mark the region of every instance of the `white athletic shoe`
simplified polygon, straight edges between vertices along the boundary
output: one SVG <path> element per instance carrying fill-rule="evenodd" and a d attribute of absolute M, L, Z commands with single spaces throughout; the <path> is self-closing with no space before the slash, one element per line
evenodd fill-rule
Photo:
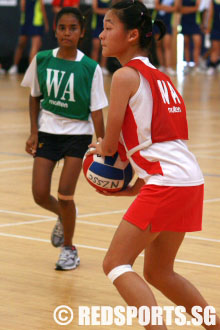
<path fill-rule="evenodd" d="M 0 75 L 4 75 L 6 72 L 6 70 L 0 67 Z"/>
<path fill-rule="evenodd" d="M 163 66 L 159 66 L 158 69 L 159 71 L 164 72 L 165 72 L 165 67 Z"/>
<path fill-rule="evenodd" d="M 12 65 L 8 71 L 8 72 L 9 75 L 13 75 L 18 73 L 18 69 L 17 65 Z"/>
<path fill-rule="evenodd" d="M 69 270 L 74 269 L 79 266 L 80 262 L 80 258 L 78 257 L 78 253 L 76 247 L 74 246 L 70 247 L 63 247 L 61 250 L 61 251 L 58 262 L 57 261 L 55 270 Z"/>
<path fill-rule="evenodd" d="M 204 70 L 202 69 L 198 66 L 194 66 L 191 70 L 190 74 L 191 73 L 193 75 L 204 73 Z"/>
<path fill-rule="evenodd" d="M 103 75 L 109 75 L 109 71 L 104 67 L 101 67 L 101 68 Z"/>
<path fill-rule="evenodd" d="M 207 61 L 205 59 L 201 58 L 199 60 L 199 66 L 203 71 L 207 69 L 207 64 L 206 66 Z"/>
<path fill-rule="evenodd" d="M 165 71 L 166 74 L 170 76 L 175 76 L 176 75 L 176 71 L 171 68 L 172 67 L 167 67 Z"/>
<path fill-rule="evenodd" d="M 51 236 L 51 244 L 55 247 L 61 247 L 63 245 L 64 241 L 64 234 L 62 221 L 61 217 L 58 217 L 55 225 L 52 231 Z M 76 206 L 76 219 L 78 215 L 78 209 Z"/>
<path fill-rule="evenodd" d="M 206 74 L 210 76 L 214 75 L 216 71 L 213 67 L 209 67 L 206 72 Z"/>
<path fill-rule="evenodd" d="M 51 242 L 54 247 L 60 247 L 64 242 L 64 235 L 62 221 L 60 217 L 59 216 L 55 225 L 51 234 Z"/>
<path fill-rule="evenodd" d="M 184 67 L 183 73 L 185 74 L 189 74 L 191 70 L 191 69 L 188 65 Z"/>

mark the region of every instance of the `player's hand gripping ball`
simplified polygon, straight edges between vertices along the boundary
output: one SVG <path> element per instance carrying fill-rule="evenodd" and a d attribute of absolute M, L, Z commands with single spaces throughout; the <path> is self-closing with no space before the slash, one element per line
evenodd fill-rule
<path fill-rule="evenodd" d="M 99 155 L 95 154 L 91 154 L 87 156 L 85 154 L 83 161 L 83 172 L 89 184 L 95 188 L 100 191 L 116 192 L 125 189 L 132 179 L 133 175 L 133 171 L 129 161 L 122 161 L 118 153 L 113 156 L 107 156 L 103 157 Z"/>

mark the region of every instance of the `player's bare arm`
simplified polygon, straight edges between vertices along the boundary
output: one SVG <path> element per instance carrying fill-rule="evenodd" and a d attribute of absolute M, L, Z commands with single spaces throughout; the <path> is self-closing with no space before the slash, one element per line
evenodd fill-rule
<path fill-rule="evenodd" d="M 110 94 L 110 102 L 105 136 L 103 140 L 99 139 L 99 145 L 91 144 L 90 147 L 98 148 L 93 153 L 98 153 L 102 155 L 113 155 L 117 151 L 119 138 L 120 133 L 126 110 L 128 104 L 130 99 L 136 92 L 139 86 L 140 81 L 138 73 L 134 69 L 127 67 L 123 67 L 115 72 L 113 76 Z"/>

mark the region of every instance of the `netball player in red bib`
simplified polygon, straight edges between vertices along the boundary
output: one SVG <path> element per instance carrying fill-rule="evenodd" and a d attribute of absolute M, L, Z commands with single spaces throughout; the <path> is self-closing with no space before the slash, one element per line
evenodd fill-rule
<path fill-rule="evenodd" d="M 113 155 L 118 149 L 122 158 L 128 157 L 138 177 L 135 184 L 116 194 L 118 196 L 137 196 L 125 214 L 114 236 L 104 261 L 103 267 L 105 273 L 113 283 L 128 305 L 137 306 L 156 306 L 157 302 L 147 282 L 155 287 L 174 303 L 185 307 L 186 311 L 190 314 L 193 306 L 200 306 L 204 309 L 208 304 L 195 287 L 190 282 L 174 271 L 175 258 L 186 232 L 199 231 L 202 227 L 203 189 L 203 176 L 195 157 L 187 148 L 188 130 L 187 126 L 186 111 L 183 99 L 174 86 L 168 76 L 156 69 L 150 62 L 147 56 L 152 37 L 152 21 L 145 6 L 140 1 L 123 1 L 116 4 L 109 10 L 104 19 L 104 30 L 100 35 L 103 55 L 107 57 L 116 57 L 123 66 L 115 72 L 113 76 L 110 94 L 110 102 L 105 137 L 89 146 L 95 148 L 94 153 L 105 155 Z M 141 251 L 145 251 L 144 264 L 144 280 L 131 268 Z M 154 22 L 160 29 L 160 38 L 165 34 L 165 28 L 161 21 Z M 148 324 L 145 329 L 167 329 L 165 324 L 154 326 Z M 216 325 L 211 329 L 220 329 L 220 320 L 216 316 Z"/>

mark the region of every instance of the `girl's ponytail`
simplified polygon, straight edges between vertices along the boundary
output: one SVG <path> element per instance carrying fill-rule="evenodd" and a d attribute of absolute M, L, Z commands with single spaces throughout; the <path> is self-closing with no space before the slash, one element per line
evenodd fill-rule
<path fill-rule="evenodd" d="M 166 27 L 164 23 L 163 22 L 163 21 L 156 19 L 155 21 L 154 19 L 153 25 L 157 25 L 157 27 L 158 27 L 160 31 L 160 35 L 158 39 L 159 40 L 161 40 L 164 36 L 166 33 Z"/>
<path fill-rule="evenodd" d="M 119 19 L 124 25 L 125 29 L 129 30 L 137 28 L 139 31 L 140 38 L 139 39 L 140 48 L 144 49 L 148 49 L 150 47 L 153 36 L 153 24 L 157 24 L 160 31 L 160 35 L 159 40 L 164 36 L 166 32 L 166 28 L 163 22 L 155 19 L 154 23 L 152 21 L 151 15 L 146 7 L 141 1 L 136 0 L 130 1 L 132 0 L 125 0 L 117 3 L 110 8 L 115 11 L 115 13 Z"/>

